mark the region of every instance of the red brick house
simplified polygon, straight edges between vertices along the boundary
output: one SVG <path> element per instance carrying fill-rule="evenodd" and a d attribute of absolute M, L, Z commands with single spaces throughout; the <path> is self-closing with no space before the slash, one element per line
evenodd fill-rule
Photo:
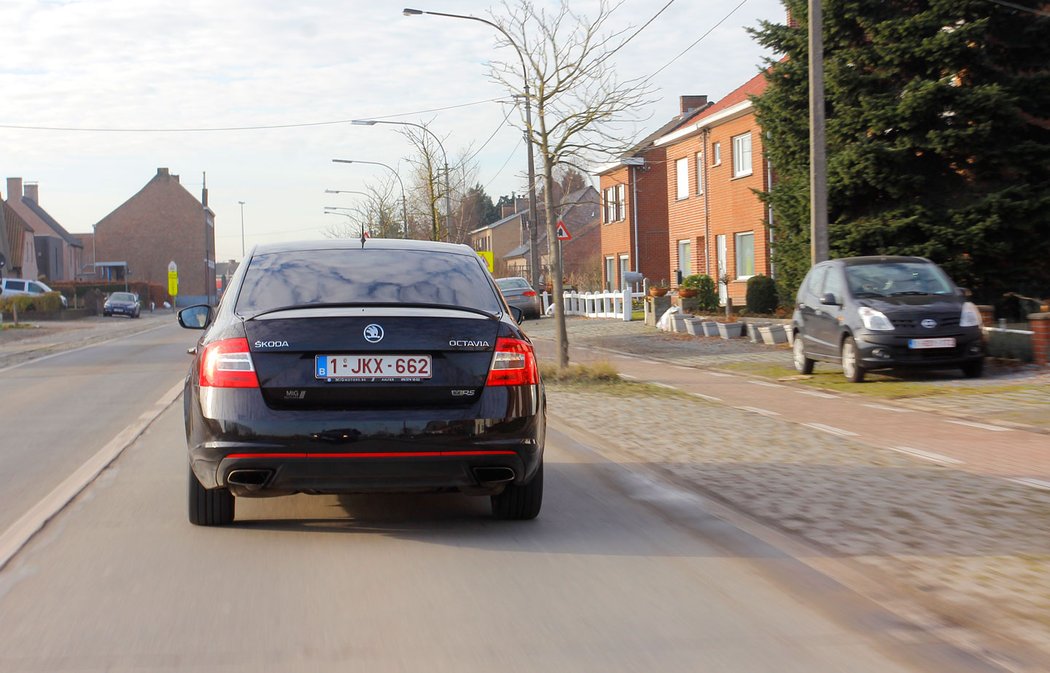
<path fill-rule="evenodd" d="M 705 273 L 716 279 L 728 276 L 728 286 L 719 283 L 720 299 L 725 302 L 727 294 L 738 307 L 745 302 L 747 279 L 756 274 L 771 275 L 769 250 L 770 214 L 755 192 L 770 189 L 771 171 L 763 151 L 763 135 L 757 123 L 750 97 L 761 95 L 767 83 L 763 74 L 759 74 L 714 104 L 692 116 L 672 131 L 654 140 L 654 145 L 665 152 L 668 253 L 667 277 L 675 284 L 680 277 L 694 273 Z"/>
<path fill-rule="evenodd" d="M 0 250 L 6 257 L 6 266 L 1 272 L 7 277 L 36 279 L 38 275 L 34 231 L 8 203 L 0 197 Z"/>
<path fill-rule="evenodd" d="M 681 113 L 638 143 L 615 164 L 599 172 L 601 200 L 601 235 L 602 285 L 608 289 L 620 289 L 625 271 L 637 271 L 654 283 L 669 278 L 667 172 L 665 168 L 666 148 L 655 143 L 657 139 L 671 132 L 708 105 L 706 96 L 681 96 L 680 101 Z"/>
<path fill-rule="evenodd" d="M 97 223 L 93 242 L 95 259 L 99 269 L 113 268 L 125 263 L 132 280 L 167 286 L 168 264 L 176 261 L 179 277 L 178 305 L 216 301 L 215 236 L 214 214 L 207 204 L 207 189 L 203 188 L 201 202 L 180 184 L 179 176 L 170 174 L 168 168 L 158 168 L 155 176 L 137 193 Z"/>

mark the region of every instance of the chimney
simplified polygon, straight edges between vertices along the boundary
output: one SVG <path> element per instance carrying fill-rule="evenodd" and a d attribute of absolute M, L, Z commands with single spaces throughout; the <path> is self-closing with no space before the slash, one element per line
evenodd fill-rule
<path fill-rule="evenodd" d="M 157 170 L 157 177 L 169 177 L 169 169 L 166 167 L 159 167 Z"/>
<path fill-rule="evenodd" d="M 39 204 L 39 200 L 38 183 L 34 182 L 30 183 L 25 183 L 24 188 L 24 196 L 33 202 Z"/>
<path fill-rule="evenodd" d="M 701 109 L 707 106 L 708 100 L 706 95 L 684 95 L 680 97 L 680 112 L 684 115 Z"/>
<path fill-rule="evenodd" d="M 787 26 L 790 28 L 798 28 L 799 26 L 798 22 L 796 21 L 790 8 L 787 8 L 786 12 L 786 16 Z"/>
<path fill-rule="evenodd" d="M 518 210 L 517 206 L 519 198 L 512 192 L 509 204 L 506 201 L 501 207 L 501 219 L 509 216 L 513 214 Z"/>
<path fill-rule="evenodd" d="M 14 201 L 19 201 L 23 194 L 22 178 L 8 178 L 7 180 L 7 187 L 8 199 Z"/>

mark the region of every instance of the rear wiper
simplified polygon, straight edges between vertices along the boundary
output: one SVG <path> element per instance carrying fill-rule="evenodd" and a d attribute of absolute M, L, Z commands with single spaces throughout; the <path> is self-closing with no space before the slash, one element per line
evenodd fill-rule
<path fill-rule="evenodd" d="M 425 308 L 464 311 L 479 314 L 489 318 L 496 319 L 496 315 L 476 308 L 463 306 L 428 303 L 400 302 L 332 302 L 328 303 L 315 303 L 283 306 L 265 310 L 245 318 L 249 320 L 276 313 L 297 310 L 339 308 L 371 308 L 375 307 L 390 308 Z"/>

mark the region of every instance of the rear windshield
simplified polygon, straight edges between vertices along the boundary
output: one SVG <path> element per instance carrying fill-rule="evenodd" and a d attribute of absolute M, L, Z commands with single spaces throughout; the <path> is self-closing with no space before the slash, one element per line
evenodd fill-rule
<path fill-rule="evenodd" d="M 523 278 L 511 277 L 513 278 L 506 278 L 496 279 L 496 283 L 501 290 L 524 289 L 531 289 L 531 287 L 527 281 Z"/>
<path fill-rule="evenodd" d="M 480 259 L 469 255 L 417 250 L 391 250 L 365 247 L 361 249 L 314 250 L 261 254 L 252 258 L 243 280 L 235 309 L 238 314 L 247 315 L 285 307 L 299 307 L 322 304 L 427 304 L 468 307 L 495 314 L 503 310 Z"/>
<path fill-rule="evenodd" d="M 846 274 L 851 293 L 855 296 L 893 296 L 930 294 L 935 295 L 947 295 L 955 293 L 950 281 L 941 269 L 933 264 L 917 262 L 880 263 L 851 265 L 846 267 Z"/>

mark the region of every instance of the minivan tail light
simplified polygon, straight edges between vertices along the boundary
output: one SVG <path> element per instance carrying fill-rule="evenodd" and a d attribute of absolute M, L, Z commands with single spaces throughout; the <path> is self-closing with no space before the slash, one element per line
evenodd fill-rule
<path fill-rule="evenodd" d="M 501 386 L 534 385 L 538 383 L 538 373 L 537 364 L 533 348 L 528 342 L 513 338 L 498 338 L 486 386 Z"/>
<path fill-rule="evenodd" d="M 251 356 L 247 339 L 243 338 L 233 338 L 216 341 L 205 346 L 201 360 L 199 383 L 200 387 L 233 388 L 258 388 L 259 384 Z"/>

